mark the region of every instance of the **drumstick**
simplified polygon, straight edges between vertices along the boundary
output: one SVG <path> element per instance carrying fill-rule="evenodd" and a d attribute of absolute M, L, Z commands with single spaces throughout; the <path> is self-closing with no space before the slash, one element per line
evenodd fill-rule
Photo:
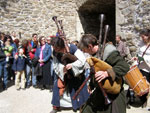
<path fill-rule="evenodd" d="M 133 57 L 133 58 L 127 61 L 127 63 L 128 63 L 134 60 L 135 62 L 137 59 L 137 57 Z"/>

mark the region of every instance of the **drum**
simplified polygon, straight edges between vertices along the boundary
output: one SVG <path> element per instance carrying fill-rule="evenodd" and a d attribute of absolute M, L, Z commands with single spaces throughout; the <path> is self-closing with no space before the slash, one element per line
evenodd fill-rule
<path fill-rule="evenodd" d="M 149 92 L 149 84 L 146 79 L 146 77 L 144 77 L 136 65 L 134 67 L 133 65 L 125 76 L 125 79 L 128 84 L 133 90 L 137 96 L 141 96 Z"/>

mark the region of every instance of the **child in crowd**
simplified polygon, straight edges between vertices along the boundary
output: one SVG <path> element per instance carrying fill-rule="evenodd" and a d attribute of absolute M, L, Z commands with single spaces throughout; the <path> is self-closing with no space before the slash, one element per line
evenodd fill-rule
<path fill-rule="evenodd" d="M 5 55 L 8 54 L 12 54 L 13 50 L 13 46 L 12 48 L 11 44 L 9 40 L 5 42 L 5 45 L 3 49 L 5 54 Z M 6 67 L 7 69 L 9 66 L 10 56 L 6 56 Z"/>
<path fill-rule="evenodd" d="M 23 48 L 18 48 L 18 56 L 15 60 L 14 58 L 13 69 L 14 70 L 16 75 L 15 80 L 15 85 L 17 90 L 21 90 L 19 89 L 22 88 L 24 90 L 25 89 L 25 85 L 26 81 L 25 74 L 26 60 L 26 56 L 23 54 L 24 52 Z M 21 86 L 20 85 L 20 76 L 21 78 Z"/>

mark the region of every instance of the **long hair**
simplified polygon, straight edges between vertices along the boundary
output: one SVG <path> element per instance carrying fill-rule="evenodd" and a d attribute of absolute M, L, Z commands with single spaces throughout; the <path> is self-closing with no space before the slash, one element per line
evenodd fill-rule
<path fill-rule="evenodd" d="M 6 39 L 10 39 L 10 43 L 12 44 L 13 42 L 12 37 L 9 35 L 5 35 L 4 38 L 4 43 L 8 40 Z"/>
<path fill-rule="evenodd" d="M 52 45 L 52 46 L 60 48 L 65 48 L 65 44 L 63 39 L 59 37 L 55 37 L 54 39 L 53 37 L 51 41 Z"/>
<path fill-rule="evenodd" d="M 27 47 L 29 43 L 30 42 L 26 39 L 23 39 L 21 45 L 23 46 L 21 47 L 27 48 Z"/>
<path fill-rule="evenodd" d="M 46 39 L 45 38 L 44 36 L 40 36 L 39 41 L 39 42 L 41 46 L 41 42 L 42 38 Z"/>

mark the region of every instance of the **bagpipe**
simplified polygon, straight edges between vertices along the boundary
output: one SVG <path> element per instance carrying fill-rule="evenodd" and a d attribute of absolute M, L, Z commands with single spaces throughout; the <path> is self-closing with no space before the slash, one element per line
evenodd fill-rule
<path fill-rule="evenodd" d="M 70 51 L 66 37 L 65 33 L 63 29 L 62 20 L 57 21 L 59 20 L 57 20 L 57 16 L 53 16 L 52 19 L 55 23 L 57 27 L 57 31 L 59 38 L 62 38 L 63 40 L 65 45 L 66 53 L 60 54 L 61 53 L 56 53 L 56 57 L 59 58 L 61 63 L 65 66 L 70 63 L 72 63 L 76 61 L 77 60 L 79 59 L 74 55 L 70 53 Z M 85 79 L 84 74 L 84 72 L 79 75 L 79 77 L 76 77 L 75 78 L 74 73 L 72 69 L 68 69 L 70 70 L 67 70 L 67 72 L 64 76 L 64 82 L 59 79 L 60 87 L 65 87 L 67 91 L 68 93 L 68 91 L 71 92 L 72 88 L 73 86 L 76 91 L 78 88 L 84 80 Z"/>
<path fill-rule="evenodd" d="M 63 29 L 62 20 L 57 21 L 59 20 L 57 20 L 57 16 L 53 16 L 55 17 L 52 17 L 52 20 L 56 23 L 57 29 L 58 32 L 57 32 L 59 36 L 59 37 L 63 39 L 65 45 L 66 53 L 63 53 L 62 58 L 61 56 L 61 61 L 64 65 L 68 65 L 66 64 L 71 63 L 77 60 L 78 58 L 75 56 L 71 54 L 70 53 L 68 43 L 66 38 L 65 33 Z"/>
<path fill-rule="evenodd" d="M 89 79 L 93 76 L 94 76 L 97 71 L 107 71 L 107 70 L 112 68 L 112 66 L 111 66 L 105 62 L 101 60 L 98 59 L 102 59 L 104 53 L 105 43 L 106 45 L 106 40 L 109 28 L 109 25 L 105 25 L 105 30 L 103 42 L 102 46 L 101 47 L 102 36 L 103 24 L 104 18 L 104 14 L 101 14 L 99 17 L 100 21 L 100 25 L 99 40 L 99 49 L 97 53 L 97 57 L 99 58 L 92 57 L 88 58 L 87 61 L 89 64 L 91 68 L 91 70 L 90 74 L 83 83 L 76 93 L 73 98 L 75 99 L 78 95 L 81 90 Z M 111 77 L 109 77 L 102 81 L 103 82 L 98 83 L 98 85 L 100 88 L 104 96 L 105 100 L 105 104 L 107 105 L 111 103 L 111 101 L 108 97 L 107 93 L 114 94 L 118 94 L 120 92 L 122 83 L 122 79 L 116 79 L 114 82 Z"/>

